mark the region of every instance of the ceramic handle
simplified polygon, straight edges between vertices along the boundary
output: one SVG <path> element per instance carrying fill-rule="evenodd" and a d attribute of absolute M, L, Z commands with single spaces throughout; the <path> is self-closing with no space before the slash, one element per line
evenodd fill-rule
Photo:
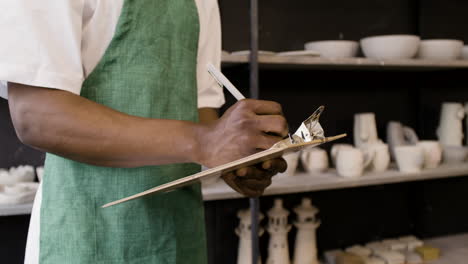
<path fill-rule="evenodd" d="M 376 151 L 370 148 L 368 148 L 364 150 L 360 150 L 363 152 L 364 160 L 363 168 L 366 169 L 371 164 L 375 157 L 376 153 Z"/>
<path fill-rule="evenodd" d="M 413 145 L 417 144 L 419 140 L 417 135 L 413 129 L 409 127 L 403 127 L 404 137 L 405 135 L 405 141 L 408 142 Z"/>

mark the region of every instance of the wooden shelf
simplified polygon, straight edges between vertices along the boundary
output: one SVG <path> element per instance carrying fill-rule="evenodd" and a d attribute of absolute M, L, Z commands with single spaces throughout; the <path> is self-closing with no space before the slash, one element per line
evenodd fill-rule
<path fill-rule="evenodd" d="M 22 215 L 26 215 L 31 214 L 33 203 L 26 203 L 28 204 L 8 205 L 0 205 L 0 216 L 5 216 Z"/>
<path fill-rule="evenodd" d="M 412 181 L 416 181 L 455 177 L 468 175 L 468 163 L 457 165 L 448 165 L 444 164 L 435 169 L 425 170 L 419 173 L 408 174 L 400 172 L 394 168 L 382 173 L 369 173 L 357 178 L 347 178 L 339 177 L 333 168 L 324 173 L 314 174 L 300 173 L 294 176 L 286 176 L 280 175 L 273 178 L 273 182 L 271 186 L 267 188 L 264 195 L 274 195 L 336 189 L 351 188 L 374 185 L 388 184 Z M 222 181 L 202 187 L 203 197 L 205 201 L 241 198 L 243 197 L 233 190 Z"/>
<path fill-rule="evenodd" d="M 350 69 L 397 70 L 435 70 L 464 68 L 468 68 L 468 60 L 450 60 L 446 61 L 436 60 L 410 59 L 382 60 L 363 58 L 349 58 L 333 59 L 310 56 L 289 56 L 267 55 L 259 55 L 259 63 L 262 68 L 305 68 L 328 69 Z M 248 55 L 237 55 L 223 54 L 222 61 L 224 66 L 229 66 L 248 63 L 249 59 Z"/>
<path fill-rule="evenodd" d="M 441 258 L 437 260 L 430 262 L 430 264 L 464 264 L 468 263 L 468 233 L 456 235 L 443 237 L 426 240 L 424 242 L 429 245 L 434 246 L 441 249 Z"/>

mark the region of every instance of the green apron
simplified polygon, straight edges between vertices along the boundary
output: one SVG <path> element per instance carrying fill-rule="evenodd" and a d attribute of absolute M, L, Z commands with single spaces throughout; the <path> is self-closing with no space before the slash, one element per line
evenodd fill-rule
<path fill-rule="evenodd" d="M 46 160 L 40 225 L 40 263 L 72 264 L 123 263 L 162 263 L 166 264 L 180 263 L 203 264 L 207 262 L 203 206 L 199 184 L 165 194 L 147 197 L 104 209 L 99 208 L 104 204 L 199 171 L 200 167 L 194 164 L 177 164 L 126 169 L 92 166 L 49 154 Z M 141 117 L 198 121 L 196 71 L 199 27 L 198 14 L 194 0 L 125 0 L 114 37 L 102 59 L 83 85 L 81 96 L 122 112 Z M 154 131 L 154 137 L 158 136 L 158 131 Z M 134 134 L 136 141 L 140 135 Z"/>

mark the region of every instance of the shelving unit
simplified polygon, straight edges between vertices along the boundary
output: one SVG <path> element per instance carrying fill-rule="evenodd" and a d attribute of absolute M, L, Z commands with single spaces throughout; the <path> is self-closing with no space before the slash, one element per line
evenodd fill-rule
<path fill-rule="evenodd" d="M 419 181 L 462 176 L 468 175 L 468 163 L 457 165 L 443 165 L 435 169 L 425 170 L 419 173 L 408 174 L 400 172 L 394 168 L 382 173 L 369 173 L 357 178 L 345 178 L 338 176 L 335 170 L 331 168 L 328 172 L 313 175 L 305 173 L 300 173 L 293 176 L 278 176 L 274 178 L 271 186 L 266 189 L 264 195 L 273 195 L 308 192 L 314 191 L 338 189 L 351 188 L 366 186 L 406 182 L 413 181 Z M 203 197 L 205 201 L 242 198 L 242 196 L 233 190 L 222 181 L 203 187 Z"/>
<path fill-rule="evenodd" d="M 0 205 L 0 216 L 6 216 L 23 215 L 27 215 L 31 213 L 33 205 L 33 203 L 26 203 L 28 204 L 8 205 Z"/>
<path fill-rule="evenodd" d="M 440 70 L 447 69 L 468 68 L 468 60 L 453 60 L 447 61 L 433 60 L 411 59 L 382 60 L 363 58 L 346 58 L 334 59 L 310 56 L 290 56 L 268 55 L 259 55 L 259 65 L 263 68 L 294 68 L 327 69 L 367 69 L 390 70 Z M 249 63 L 249 55 L 229 55 L 224 54 L 222 59 L 223 63 L 223 66 L 229 66 Z"/>

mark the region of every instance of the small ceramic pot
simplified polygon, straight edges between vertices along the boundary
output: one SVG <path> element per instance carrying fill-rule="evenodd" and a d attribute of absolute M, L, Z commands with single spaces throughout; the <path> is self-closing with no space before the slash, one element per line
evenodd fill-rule
<path fill-rule="evenodd" d="M 442 148 L 441 144 L 437 141 L 433 140 L 424 140 L 426 141 L 421 141 L 417 144 L 423 149 L 424 153 L 424 168 L 430 169 L 437 168 L 441 162 L 442 158 Z"/>
<path fill-rule="evenodd" d="M 416 173 L 420 172 L 423 166 L 424 162 L 424 153 L 423 149 L 419 146 L 397 146 L 395 149 L 395 153 L 398 166 L 401 172 L 410 173 Z"/>
<path fill-rule="evenodd" d="M 369 167 L 371 171 L 376 172 L 382 172 L 387 170 L 390 162 L 390 158 L 389 147 L 388 145 L 381 142 L 374 144 L 366 145 L 362 147 L 363 151 L 368 155 L 373 156 L 372 160 Z"/>
<path fill-rule="evenodd" d="M 340 150 L 344 148 L 350 149 L 354 148 L 353 145 L 349 144 L 337 143 L 339 144 L 333 144 L 330 154 L 333 165 L 337 166 L 336 165 L 336 158 L 339 151 Z"/>
<path fill-rule="evenodd" d="M 312 173 L 322 172 L 326 170 L 329 166 L 328 155 L 326 151 L 320 148 L 311 148 L 311 149 L 303 151 L 300 156 L 302 164 L 304 168 L 307 172 Z"/>
<path fill-rule="evenodd" d="M 357 148 L 343 148 L 338 151 L 337 155 L 336 164 L 336 168 L 339 175 L 343 177 L 357 177 L 362 176 L 364 170 L 372 161 L 373 157 L 369 155 L 365 155 L 363 151 Z"/>
<path fill-rule="evenodd" d="M 399 122 L 395 121 L 390 121 L 387 125 L 387 143 L 388 141 L 391 157 L 396 161 L 395 154 L 395 147 L 399 146 L 414 145 L 419 141 L 418 137 L 414 130 L 411 128 L 403 125 Z"/>
<path fill-rule="evenodd" d="M 286 171 L 283 173 L 278 174 L 277 178 L 278 177 L 283 177 L 294 176 L 294 175 L 296 172 L 298 165 L 300 154 L 301 153 L 289 153 L 291 154 L 284 155 L 283 158 L 287 163 L 288 166 Z"/>

